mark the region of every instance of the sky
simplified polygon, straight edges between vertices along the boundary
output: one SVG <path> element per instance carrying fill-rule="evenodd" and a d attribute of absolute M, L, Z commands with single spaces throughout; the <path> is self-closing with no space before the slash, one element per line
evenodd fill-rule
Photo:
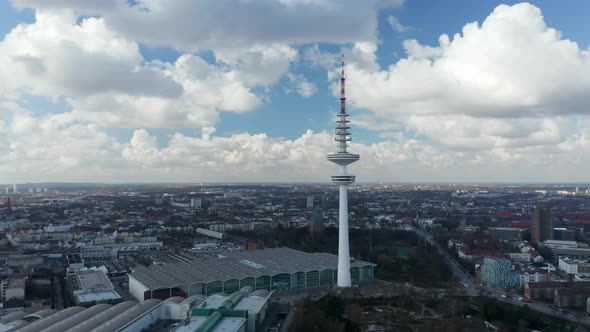
<path fill-rule="evenodd" d="M 337 110 L 340 55 L 346 54 L 347 106 L 351 121 L 352 141 L 349 150 L 362 158 L 349 168 L 360 183 L 454 182 L 588 182 L 590 155 L 590 28 L 586 18 L 590 5 L 586 0 L 557 1 L 389 0 L 85 0 L 0 0 L 0 183 L 51 182 L 327 182 L 338 167 L 326 160 L 326 154 L 337 151 L 333 136 Z"/>

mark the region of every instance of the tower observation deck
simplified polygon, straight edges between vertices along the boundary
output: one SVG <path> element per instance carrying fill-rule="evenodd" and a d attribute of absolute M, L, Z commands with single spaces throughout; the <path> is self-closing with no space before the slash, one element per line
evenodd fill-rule
<path fill-rule="evenodd" d="M 339 165 L 339 174 L 331 176 L 332 182 L 339 185 L 339 240 L 337 285 L 340 287 L 351 287 L 349 244 L 348 227 L 348 197 L 347 186 L 355 182 L 355 176 L 347 173 L 347 165 L 359 160 L 359 155 L 350 153 L 347 150 L 349 141 L 351 141 L 351 136 L 348 117 L 350 116 L 346 113 L 345 80 L 344 71 L 344 55 L 342 55 L 342 69 L 340 81 L 340 102 L 341 106 L 340 111 L 337 115 L 337 125 L 335 132 L 335 141 L 337 142 L 338 152 L 327 155 L 327 159 L 335 164 Z"/>

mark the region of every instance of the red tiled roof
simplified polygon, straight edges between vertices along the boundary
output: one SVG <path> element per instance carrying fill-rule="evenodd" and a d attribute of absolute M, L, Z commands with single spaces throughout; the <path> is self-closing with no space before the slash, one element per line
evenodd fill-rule
<path fill-rule="evenodd" d="M 493 217 L 510 217 L 514 216 L 514 213 L 509 211 L 501 211 L 499 212 L 493 212 L 489 214 Z"/>
<path fill-rule="evenodd" d="M 590 281 L 582 281 L 578 282 L 526 282 L 529 286 L 529 288 L 561 288 L 578 287 L 576 288 L 585 287 L 590 287 Z"/>
<path fill-rule="evenodd" d="M 503 227 L 523 228 L 529 228 L 531 224 L 531 221 L 527 220 L 521 220 L 519 221 L 508 221 L 502 222 L 498 225 L 500 225 Z"/>
<path fill-rule="evenodd" d="M 458 251 L 461 251 L 464 255 L 469 256 L 492 256 L 496 255 L 496 251 L 492 250 L 476 249 L 462 248 Z"/>

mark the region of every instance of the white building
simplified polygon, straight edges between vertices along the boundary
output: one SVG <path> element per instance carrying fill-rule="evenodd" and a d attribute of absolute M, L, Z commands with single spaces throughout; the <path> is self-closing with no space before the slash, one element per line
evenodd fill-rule
<path fill-rule="evenodd" d="M 69 286 L 72 290 L 72 294 L 76 304 L 81 305 L 116 302 L 121 300 L 121 296 L 116 292 L 114 286 L 106 275 L 102 270 L 88 270 L 86 271 L 81 271 L 75 276 L 70 277 L 69 282 Z"/>
<path fill-rule="evenodd" d="M 587 260 L 583 260 L 573 259 L 566 257 L 559 257 L 559 264 L 558 266 L 560 270 L 564 271 L 569 274 L 588 273 L 590 272 L 590 264 Z"/>
<path fill-rule="evenodd" d="M 26 278 L 8 278 L 0 280 L 0 302 L 4 302 L 13 299 L 24 300 L 25 296 Z"/>
<path fill-rule="evenodd" d="M 574 241 L 554 240 L 545 240 L 544 243 L 545 246 L 552 249 L 568 249 L 584 247 L 588 247 L 588 245 Z"/>
<path fill-rule="evenodd" d="M 215 310 L 230 305 L 232 310 L 246 312 L 245 318 L 239 317 L 225 317 L 218 321 L 214 326 L 213 331 L 251 332 L 255 332 L 257 325 L 265 319 L 270 297 L 272 292 L 265 290 L 250 291 L 246 287 L 237 292 L 230 295 L 215 294 L 208 297 L 196 305 L 193 309 L 200 310 Z M 196 330 L 207 321 L 213 319 L 212 315 L 208 316 L 193 316 L 186 321 L 185 325 L 177 330 L 179 332 L 191 332 Z"/>
<path fill-rule="evenodd" d="M 547 281 L 548 277 L 548 273 L 543 273 L 536 271 L 521 271 L 520 276 L 521 281 L 521 285 L 525 285 L 528 282 L 534 283 Z"/>
<path fill-rule="evenodd" d="M 229 229 L 226 226 L 226 224 L 212 224 L 208 226 L 208 227 L 210 231 L 218 232 L 222 233 L 226 231 L 226 229 Z M 208 235 L 206 234 L 205 234 L 203 235 Z"/>
<path fill-rule="evenodd" d="M 171 206 L 182 208 L 188 208 L 190 207 L 190 203 L 188 202 L 178 202 L 171 200 L 170 203 Z"/>
<path fill-rule="evenodd" d="M 509 256 L 510 260 L 514 262 L 530 262 L 532 259 L 532 255 L 529 253 L 510 253 Z"/>

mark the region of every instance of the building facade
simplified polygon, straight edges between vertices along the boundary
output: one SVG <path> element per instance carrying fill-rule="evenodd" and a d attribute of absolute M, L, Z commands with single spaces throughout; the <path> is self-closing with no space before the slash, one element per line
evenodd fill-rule
<path fill-rule="evenodd" d="M 546 203 L 542 203 L 534 209 L 532 213 L 531 236 L 531 240 L 534 242 L 542 242 L 546 240 L 553 240 L 552 210 L 550 205 Z"/>
<path fill-rule="evenodd" d="M 500 258 L 484 258 L 484 263 L 481 269 L 481 282 L 489 287 L 496 288 L 519 288 L 521 285 L 521 279 L 519 273 L 513 270 L 511 260 Z"/>
<path fill-rule="evenodd" d="M 306 208 L 309 209 L 313 209 L 314 207 L 314 196 L 309 195 L 309 196 L 306 197 Z"/>
<path fill-rule="evenodd" d="M 566 288 L 556 289 L 554 292 L 554 304 L 558 307 L 566 307 L 578 309 L 585 308 L 587 303 L 587 301 L 590 296 L 590 288 L 586 287 L 577 287 L 573 288 Z"/>
<path fill-rule="evenodd" d="M 549 301 L 553 302 L 554 297 L 556 289 L 569 288 L 590 288 L 590 282 L 565 282 L 553 281 L 551 282 L 529 282 L 525 284 L 524 289 L 524 295 L 527 299 L 531 299 L 545 301 Z"/>
<path fill-rule="evenodd" d="M 505 227 L 489 227 L 487 230 L 491 238 L 498 240 L 505 240 L 522 239 L 523 234 L 526 229 L 521 228 Z"/>
<path fill-rule="evenodd" d="M 573 259 L 566 257 L 559 257 L 559 269 L 569 274 L 590 273 L 590 262 L 586 260 Z"/>

